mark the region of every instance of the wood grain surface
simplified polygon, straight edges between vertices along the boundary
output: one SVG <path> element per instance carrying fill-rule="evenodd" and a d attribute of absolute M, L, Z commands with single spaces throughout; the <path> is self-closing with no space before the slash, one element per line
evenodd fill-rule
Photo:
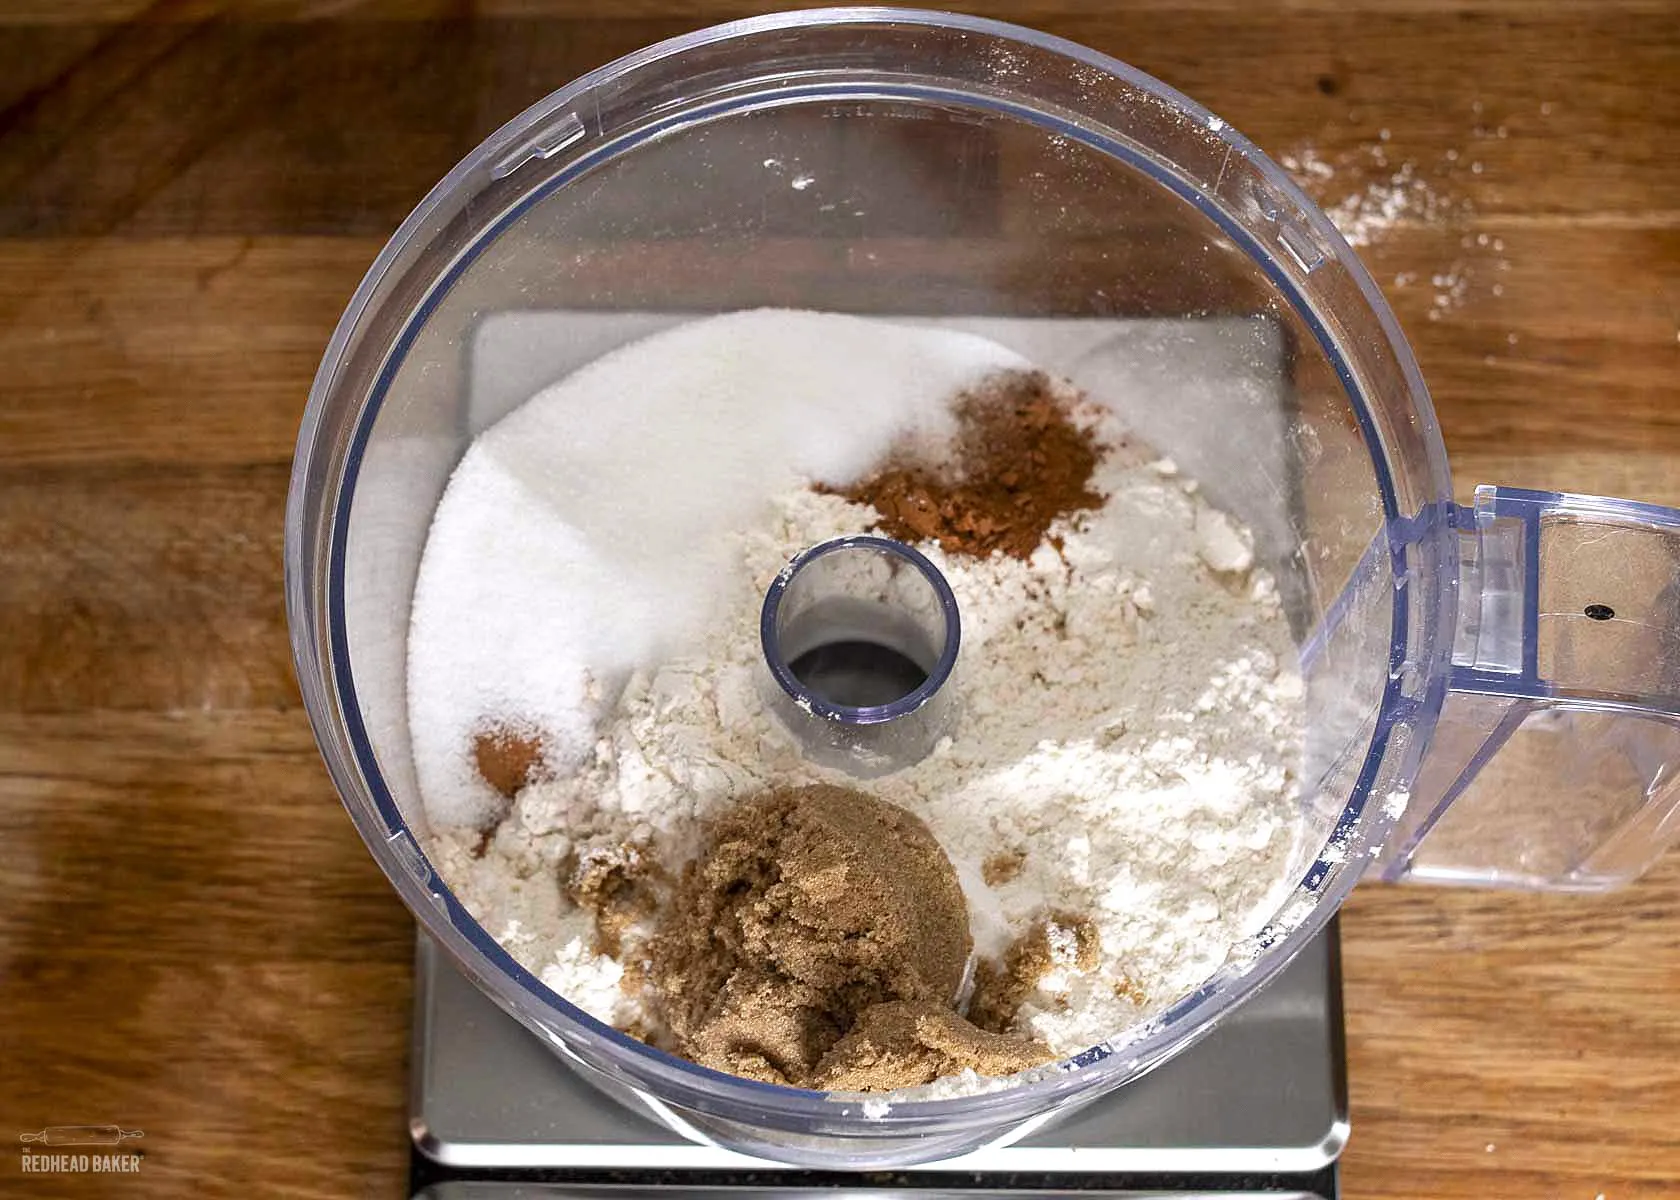
<path fill-rule="evenodd" d="M 496 125 L 578 73 L 661 37 L 772 6 L 705 0 L 293 1 L 16 0 L 0 6 L 0 1195 L 402 1195 L 412 926 L 344 817 L 316 754 L 291 673 L 281 597 L 281 523 L 292 442 L 311 376 L 339 312 L 382 241 L 429 186 Z M 1119 56 L 1193 94 L 1276 155 L 1329 164 L 1305 180 L 1331 206 L 1409 161 L 1434 198 L 1381 225 L 1362 249 L 1412 337 L 1439 409 L 1462 493 L 1480 480 L 1680 501 L 1680 5 L 1586 0 L 979 0 L 970 10 L 1034 25 Z M 1344 1163 L 1347 1196 L 1647 1200 L 1680 1190 L 1680 853 L 1624 893 L 1590 898 L 1362 887 L 1343 922 L 1354 1135 Z M 142 1173 L 119 1178 L 22 1176 L 14 1135 L 52 1125 L 109 1123 L 144 1129 Z"/>

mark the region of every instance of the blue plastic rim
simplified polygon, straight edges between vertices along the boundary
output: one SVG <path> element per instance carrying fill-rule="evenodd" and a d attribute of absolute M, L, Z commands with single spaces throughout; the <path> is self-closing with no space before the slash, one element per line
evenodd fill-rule
<path fill-rule="evenodd" d="M 853 725 L 884 724 L 917 711 L 934 696 L 950 677 L 960 650 L 961 627 L 958 606 L 947 581 L 930 560 L 914 548 L 896 540 L 870 535 L 847 535 L 821 543 L 800 553 L 781 570 L 768 588 L 761 612 L 760 633 L 765 659 L 775 681 L 801 707 L 822 718 Z M 898 699 L 884 705 L 854 706 L 835 704 L 808 688 L 795 676 L 780 649 L 779 619 L 782 602 L 789 586 L 807 568 L 824 556 L 860 549 L 893 558 L 913 568 L 932 589 L 943 617 L 944 631 L 940 652 L 922 684 Z"/>
<path fill-rule="evenodd" d="M 759 94 L 694 106 L 623 135 L 579 147 L 579 155 L 521 197 L 456 255 L 405 319 L 358 411 L 337 482 L 314 475 L 333 454 L 323 417 L 354 336 L 369 319 L 379 285 L 438 212 L 492 167 L 524 131 L 655 62 L 720 43 L 804 27 L 877 24 L 943 28 L 1047 50 L 1084 69 L 1098 70 L 1207 125 L 1297 206 L 1351 276 L 1391 346 L 1444 481 L 1444 448 L 1414 359 L 1374 281 L 1333 227 L 1291 180 L 1246 139 L 1182 94 L 1121 62 L 1062 39 L 984 18 L 914 10 L 859 8 L 773 14 L 709 28 L 644 49 L 584 76 L 516 117 L 463 160 L 418 206 L 375 260 L 336 329 L 317 374 L 299 437 L 287 513 L 288 610 L 300 683 L 329 769 L 347 800 L 358 792 L 371 807 L 346 802 L 359 829 L 401 895 L 434 937 L 475 976 L 510 978 L 525 994 L 505 1005 L 551 1026 L 557 1017 L 588 1043 L 611 1045 L 663 1088 L 666 1098 L 746 1119 L 822 1099 L 809 1093 L 722 1074 L 666 1054 L 589 1017 L 536 979 L 473 920 L 425 858 L 388 787 L 361 715 L 353 676 L 345 611 L 345 567 L 352 501 L 368 439 L 401 364 L 440 300 L 490 243 L 536 203 L 581 175 L 654 137 L 771 103 L 842 96 L 951 104 L 1013 118 L 1083 143 L 1124 162 L 1194 206 L 1264 271 L 1318 344 L 1340 379 L 1370 452 L 1384 522 L 1404 523 L 1377 424 L 1334 337 L 1270 250 L 1196 186 L 1139 149 L 1018 101 L 951 88 L 892 84 L 880 79 L 850 85 L 782 86 L 771 100 Z M 979 1101 L 1003 1121 L 1045 1110 L 1085 1086 L 1087 1071 L 1114 1053 L 1105 1044 L 1088 1050 L 1036 1084 L 985 1097 L 905 1103 L 871 1124 L 877 1135 L 924 1122 L 972 1120 Z M 1133 1062 L 1154 1062 L 1210 1027 L 1213 1020 L 1288 960 L 1256 962 L 1249 987 L 1216 988 L 1218 977 L 1116 1043 Z M 1383 766 L 1398 713 L 1425 736 L 1438 706 L 1409 704 L 1391 677 L 1372 739 L 1331 841 L 1358 825 Z M 1311 918 L 1261 943 L 1303 944 L 1321 928 L 1360 872 L 1325 856 L 1313 864 L 1297 891 L 1323 902 Z M 1391 659 L 1405 652 L 1411 589 L 1400 581 L 1395 594 Z M 1418 543 L 1391 537 L 1388 547 L 1395 580 L 1409 581 L 1408 554 Z M 332 505 L 324 564 L 311 519 L 322 502 Z M 390 846 L 398 842 L 418 871 L 393 870 Z M 1194 1010 L 1196 1021 L 1175 1029 Z"/>

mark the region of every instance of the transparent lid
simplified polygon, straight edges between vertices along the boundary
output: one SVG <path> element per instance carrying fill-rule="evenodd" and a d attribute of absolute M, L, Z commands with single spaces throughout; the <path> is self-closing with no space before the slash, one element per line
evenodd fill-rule
<path fill-rule="evenodd" d="M 887 1162 L 880 1140 L 917 1135 L 923 1159 L 1133 1076 L 1191 1040 L 1278 969 L 1330 916 L 1392 824 L 1446 683 L 1439 611 L 1458 563 L 1450 529 L 1399 539 L 1381 535 L 1449 502 L 1443 446 L 1417 368 L 1373 282 L 1321 213 L 1248 141 L 1189 99 L 1119 63 L 1061 40 L 975 18 L 901 10 L 850 9 L 770 16 L 705 30 L 634 54 L 564 88 L 508 124 L 455 169 L 405 222 L 358 289 L 321 364 L 300 442 L 287 528 L 288 599 L 303 691 L 333 776 L 363 836 L 419 920 L 500 1004 L 601 1074 L 657 1097 L 730 1144 L 820 1159 L 825 1152 L 796 1139 L 837 1137 Z M 865 1121 L 856 1105 L 719 1074 L 664 1054 L 591 1019 L 529 975 L 470 918 L 426 860 L 406 723 L 404 654 L 410 598 L 431 513 L 467 442 L 548 379 L 507 379 L 493 396 L 469 387 L 486 323 L 510 313 L 592 313 L 567 351 L 585 361 L 618 340 L 687 316 L 767 305 L 929 320 L 1049 321 L 1078 347 L 1081 324 L 1126 322 L 1156 353 L 1133 361 L 1128 382 L 1144 393 L 1175 370 L 1174 340 L 1193 321 L 1223 353 L 1260 364 L 1284 382 L 1277 390 L 1173 387 L 1170 400 L 1127 413 L 1142 437 L 1203 482 L 1214 502 L 1254 528 L 1258 560 L 1277 577 L 1301 652 L 1308 716 L 1297 893 L 1254 945 L 1192 994 L 1036 1083 L 982 1096 L 902 1104 Z M 1075 355 L 1059 365 L 1084 384 L 1104 363 Z"/>

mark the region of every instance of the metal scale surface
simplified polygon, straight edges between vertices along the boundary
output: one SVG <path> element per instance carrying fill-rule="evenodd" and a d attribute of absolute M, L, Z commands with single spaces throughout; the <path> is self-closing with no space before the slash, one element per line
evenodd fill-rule
<path fill-rule="evenodd" d="M 1196 1196 L 1277 1200 L 1338 1200 L 1335 1163 L 1348 1134 L 1338 951 L 1334 925 L 1277 979 L 1200 1042 L 1147 1076 L 1010 1146 L 881 1176 L 850 1176 L 785 1167 L 693 1143 L 598 1092 L 472 986 L 426 939 L 419 945 L 412 1077 L 413 1195 L 431 1200 L 621 1200 L 630 1195 L 692 1200 L 787 1200 L 1052 1196 L 1061 1193 L 1131 1198 Z"/>

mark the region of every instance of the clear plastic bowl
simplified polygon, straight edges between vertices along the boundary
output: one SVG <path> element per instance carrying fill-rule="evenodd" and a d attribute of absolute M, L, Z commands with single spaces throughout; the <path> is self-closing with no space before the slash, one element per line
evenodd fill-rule
<path fill-rule="evenodd" d="M 1326 922 L 1388 835 L 1448 687 L 1461 535 L 1420 515 L 1454 512 L 1443 445 L 1415 362 L 1372 280 L 1323 215 L 1250 143 L 1193 101 L 1125 65 L 1051 36 L 960 15 L 849 8 L 769 16 L 708 29 L 636 53 L 566 86 L 503 127 L 449 174 L 402 225 L 359 286 L 323 358 L 301 432 L 287 520 L 287 600 L 302 693 L 334 781 L 371 851 L 421 925 L 486 993 L 602 1088 L 689 1135 L 772 1160 L 860 1168 L 936 1160 L 1018 1135 L 1026 1126 L 1115 1089 L 1192 1043 L 1278 971 Z M 1251 952 L 1152 1019 L 1031 1084 L 964 1098 L 904 1103 L 866 1115 L 857 1102 L 725 1076 L 661 1052 L 589 1018 L 526 972 L 466 913 L 428 861 L 406 726 L 405 655 L 412 587 L 433 507 L 483 417 L 464 403 L 473 333 L 488 316 L 522 310 L 709 313 L 767 304 L 902 317 L 977 316 L 1266 320 L 1289 387 L 1284 470 L 1221 470 L 1253 397 L 1228 391 L 1186 396 L 1143 413 L 1140 433 L 1257 529 L 1260 561 L 1278 577 L 1307 665 L 1309 725 L 1297 891 Z"/>

